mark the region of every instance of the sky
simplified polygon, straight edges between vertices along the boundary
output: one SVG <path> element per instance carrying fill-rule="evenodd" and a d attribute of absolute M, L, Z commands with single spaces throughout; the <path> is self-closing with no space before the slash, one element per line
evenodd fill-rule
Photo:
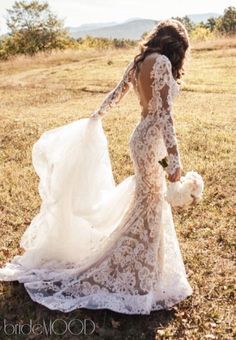
<path fill-rule="evenodd" d="M 235 6 L 235 0 L 199 0 L 195 1 L 187 0 L 118 0 L 119 1 L 111 0 L 47 0 L 51 8 L 58 16 L 59 18 L 64 20 L 65 26 L 73 26 L 77 27 L 84 23 L 116 22 L 121 22 L 131 18 L 142 18 L 159 20 L 169 18 L 173 16 L 183 16 L 189 14 L 195 14 L 212 12 L 220 14 L 223 14 L 224 9 L 230 6 Z M 5 22 L 6 14 L 6 9 L 10 9 L 15 0 L 0 0 L 0 34 L 4 34 L 7 30 Z"/>

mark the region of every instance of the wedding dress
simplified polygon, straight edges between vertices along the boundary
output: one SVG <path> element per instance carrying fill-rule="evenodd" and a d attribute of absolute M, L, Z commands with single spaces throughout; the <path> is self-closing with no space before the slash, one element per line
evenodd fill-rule
<path fill-rule="evenodd" d="M 123 77 L 115 88 L 108 94 L 96 113 L 103 115 L 123 97 L 132 86 L 137 95 L 141 106 L 141 118 L 130 136 L 129 145 L 134 168 L 134 175 L 128 177 L 119 184 L 114 181 L 107 143 L 100 118 L 84 118 L 44 133 L 33 146 L 32 157 L 34 167 L 40 179 L 39 190 L 42 201 L 40 210 L 22 236 L 20 244 L 24 251 L 23 255 L 17 255 L 0 270 L 0 281 L 21 281 L 33 300 L 50 308 L 66 312 L 79 308 L 98 309 L 106 308 L 118 312 L 128 314 L 149 314 L 152 310 L 166 309 L 181 301 L 193 293 L 188 281 L 174 226 L 171 208 L 164 196 L 167 187 L 165 172 L 159 161 L 167 155 L 168 161 L 167 173 L 172 174 L 181 164 L 173 121 L 172 101 L 179 91 L 178 85 L 172 75 L 170 61 L 166 56 L 158 53 L 152 53 L 144 59 L 137 75 L 132 69 L 133 61 L 126 67 Z"/>

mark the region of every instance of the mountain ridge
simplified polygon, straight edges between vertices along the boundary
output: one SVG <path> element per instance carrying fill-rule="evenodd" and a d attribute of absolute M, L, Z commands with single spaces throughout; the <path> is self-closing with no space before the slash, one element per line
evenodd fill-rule
<path fill-rule="evenodd" d="M 159 20 L 140 18 L 131 18 L 122 22 L 94 23 L 84 24 L 77 27 L 66 27 L 73 38 L 82 38 L 88 35 L 94 37 L 112 38 L 123 39 L 129 39 L 136 40 L 140 39 L 143 33 L 150 31 L 153 27 Z M 216 13 L 201 13 L 197 14 L 191 14 L 187 15 L 193 23 L 206 22 L 208 18 L 212 17 L 216 17 L 220 15 Z"/>

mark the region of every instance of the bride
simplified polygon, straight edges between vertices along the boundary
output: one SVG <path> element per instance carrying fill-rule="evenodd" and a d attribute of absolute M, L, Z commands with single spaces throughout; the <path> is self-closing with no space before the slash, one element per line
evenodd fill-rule
<path fill-rule="evenodd" d="M 169 308 L 192 294 L 192 289 L 187 279 L 185 269 L 176 234 L 170 205 L 165 199 L 165 193 L 167 188 L 166 173 L 170 182 L 176 182 L 181 178 L 182 168 L 173 120 L 172 101 L 179 91 L 177 80 L 181 78 L 184 59 L 189 45 L 189 38 L 185 28 L 179 21 L 170 19 L 159 22 L 141 44 L 141 50 L 128 65 L 120 82 L 106 97 L 99 108 L 88 118 L 84 118 L 44 133 L 33 146 L 32 157 L 34 167 L 40 179 L 39 191 L 42 201 L 40 210 L 22 236 L 20 244 L 24 251 L 23 255 L 17 255 L 0 270 L 0 281 L 21 281 L 33 300 L 50 308 L 66 312 L 79 308 L 98 309 L 106 308 L 118 312 L 128 314 L 148 314 L 154 310 Z M 130 136 L 129 145 L 134 168 L 134 175 L 128 177 L 116 186 L 113 176 L 106 137 L 104 133 L 101 119 L 111 107 L 118 103 L 132 86 L 139 99 L 141 110 L 140 120 Z M 165 171 L 160 162 L 166 156 L 168 165 Z"/>

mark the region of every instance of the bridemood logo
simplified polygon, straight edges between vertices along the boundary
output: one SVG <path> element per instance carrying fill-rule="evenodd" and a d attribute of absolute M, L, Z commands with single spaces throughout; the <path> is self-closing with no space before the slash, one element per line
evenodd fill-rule
<path fill-rule="evenodd" d="M 79 319 L 66 320 L 60 319 L 50 320 L 52 319 L 46 320 L 43 319 L 42 323 L 34 323 L 31 319 L 26 323 L 13 323 L 4 319 L 0 321 L 0 340 L 1 338 L 1 334 L 4 334 L 8 336 L 19 335 L 43 335 L 47 336 L 54 335 L 62 336 L 66 334 L 75 335 L 91 335 L 95 330 L 95 324 L 92 320 L 88 319 L 81 320 Z"/>

